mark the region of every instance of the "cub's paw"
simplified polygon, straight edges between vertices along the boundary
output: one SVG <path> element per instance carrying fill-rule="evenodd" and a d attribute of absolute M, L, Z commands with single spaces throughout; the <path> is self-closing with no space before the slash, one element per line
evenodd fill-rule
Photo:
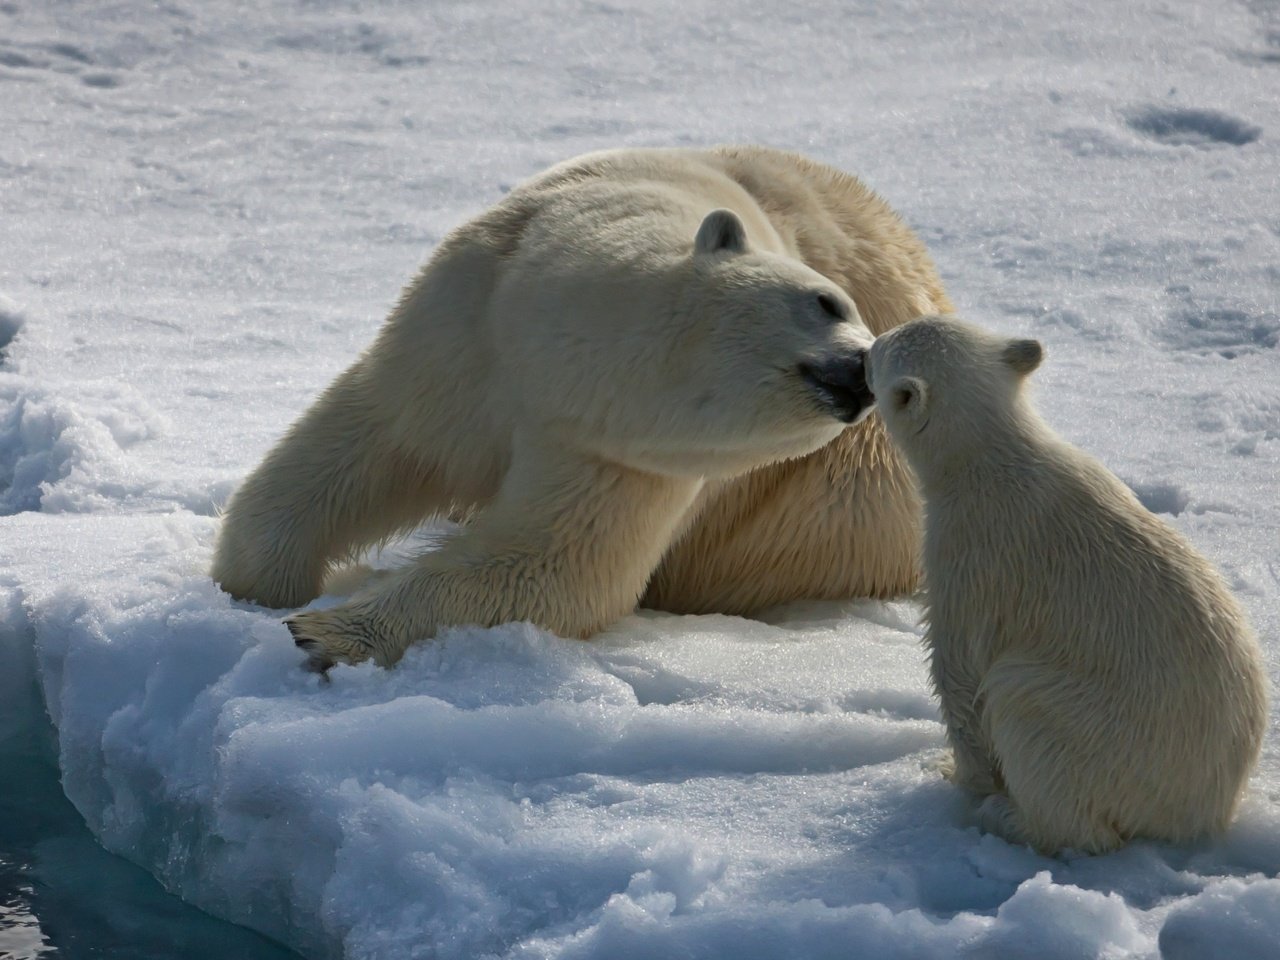
<path fill-rule="evenodd" d="M 927 752 L 920 759 L 920 769 L 928 773 L 937 775 L 948 780 L 952 779 L 955 766 L 954 755 L 950 749 L 941 749 Z"/>
<path fill-rule="evenodd" d="M 941 776 L 960 788 L 981 796 L 999 793 L 1003 788 L 1003 784 L 997 772 L 978 763 L 962 761 L 954 752 L 948 752 L 934 762 L 933 766 Z"/>
<path fill-rule="evenodd" d="M 284 621 L 294 638 L 295 644 L 308 655 L 307 668 L 324 674 L 337 663 L 356 664 L 375 657 L 376 649 L 369 628 L 369 623 L 345 608 L 338 607 L 326 610 L 306 611 L 292 615 Z"/>
<path fill-rule="evenodd" d="M 953 752 L 949 750 L 931 754 L 922 764 L 923 769 L 936 773 L 946 780 L 954 782 L 956 773 L 956 760 Z"/>
<path fill-rule="evenodd" d="M 977 815 L 981 831 L 1000 837 L 1012 844 L 1020 845 L 1028 843 L 1028 838 L 1021 825 L 1020 819 L 1009 797 L 1001 793 L 996 793 L 985 797 L 977 809 Z"/>

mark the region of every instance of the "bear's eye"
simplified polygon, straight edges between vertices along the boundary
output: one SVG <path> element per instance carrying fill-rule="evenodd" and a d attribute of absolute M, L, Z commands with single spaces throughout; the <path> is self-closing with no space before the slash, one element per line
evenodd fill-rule
<path fill-rule="evenodd" d="M 823 312 L 832 318 L 838 321 L 843 321 L 847 319 L 847 311 L 845 306 L 842 302 L 832 295 L 828 293 L 820 293 L 817 298 L 818 303 Z"/>

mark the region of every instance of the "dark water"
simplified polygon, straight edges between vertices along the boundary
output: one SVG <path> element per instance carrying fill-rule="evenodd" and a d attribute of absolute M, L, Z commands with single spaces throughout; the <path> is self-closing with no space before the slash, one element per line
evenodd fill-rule
<path fill-rule="evenodd" d="M 148 873 L 100 848 L 60 788 L 53 731 L 33 682 L 17 682 L 13 673 L 0 684 L 0 960 L 109 958 L 123 960 L 299 960 L 298 955 L 246 929 L 212 918 L 168 893 Z M 0 670 L 15 668 L 13 648 L 0 658 Z M 11 635 L 0 638 L 0 644 L 22 643 Z"/>

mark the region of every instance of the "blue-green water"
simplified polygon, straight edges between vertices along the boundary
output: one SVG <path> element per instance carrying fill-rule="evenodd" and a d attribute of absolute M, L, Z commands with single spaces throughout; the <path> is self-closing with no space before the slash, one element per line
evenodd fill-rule
<path fill-rule="evenodd" d="M 151 875 L 100 847 L 60 788 L 53 733 L 34 685 L 22 691 L 3 683 L 6 702 L 0 703 L 0 960 L 108 958 L 112 960 L 297 960 L 298 955 L 244 928 L 214 919 L 166 892 Z"/>

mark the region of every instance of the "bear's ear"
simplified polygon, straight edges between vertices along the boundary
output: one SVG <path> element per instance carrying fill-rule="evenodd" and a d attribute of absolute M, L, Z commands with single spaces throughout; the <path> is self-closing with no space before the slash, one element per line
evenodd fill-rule
<path fill-rule="evenodd" d="M 717 209 L 708 214 L 704 219 L 695 237 L 694 245 L 696 254 L 708 254 L 720 252 L 741 253 L 747 250 L 747 240 L 744 226 L 740 218 L 732 211 L 725 209 Z"/>
<path fill-rule="evenodd" d="M 1042 345 L 1034 339 L 1015 339 L 1007 342 L 1001 353 L 1001 359 L 1017 373 L 1024 376 L 1029 374 L 1037 368 L 1043 360 L 1044 352 Z"/>
<path fill-rule="evenodd" d="M 889 387 L 887 399 L 893 411 L 898 412 L 906 412 L 917 415 L 926 408 L 928 397 L 928 391 L 926 382 L 916 377 L 907 376 L 898 379 Z"/>

